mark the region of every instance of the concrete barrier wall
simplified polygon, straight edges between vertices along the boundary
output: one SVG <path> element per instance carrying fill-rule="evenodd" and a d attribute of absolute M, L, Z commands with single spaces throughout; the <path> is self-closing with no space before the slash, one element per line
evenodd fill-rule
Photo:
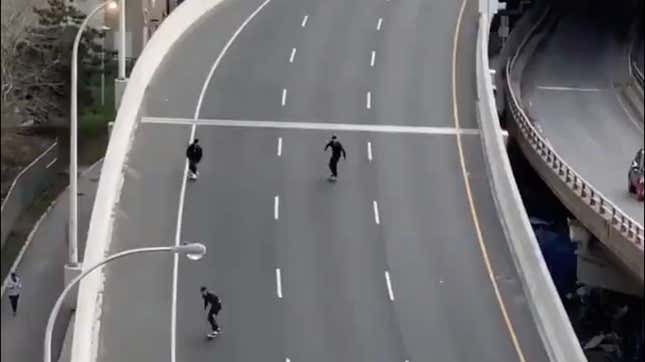
<path fill-rule="evenodd" d="M 478 37 L 476 66 L 477 80 L 477 98 L 478 119 L 488 175 L 498 214 L 503 227 L 507 242 L 523 285 L 533 317 L 550 360 L 554 362 L 583 362 L 587 361 L 554 285 L 530 223 L 516 184 L 506 150 L 493 92 L 488 53 L 488 41 L 490 29 L 490 12 L 481 11 Z M 489 6 L 480 6 L 481 10 Z M 485 0 L 479 2 L 488 3 Z"/>
<path fill-rule="evenodd" d="M 504 86 L 508 95 L 506 99 L 513 121 L 508 128 L 517 140 L 520 147 L 535 170 L 564 204 L 603 244 L 623 265 L 630 273 L 637 277 L 642 284 L 644 280 L 644 233 L 643 226 L 630 217 L 569 166 L 534 125 L 522 108 L 520 89 L 523 70 L 542 39 L 546 37 L 549 28 L 555 23 L 555 19 L 546 19 L 544 29 L 534 37 L 529 38 L 518 48 L 514 57 L 508 61 L 505 72 L 506 80 Z"/>
<path fill-rule="evenodd" d="M 5 242 L 8 236 L 13 229 L 14 225 L 24 210 L 30 206 L 38 194 L 44 191 L 54 180 L 57 170 L 51 163 L 56 159 L 57 153 L 57 143 L 55 142 L 19 173 L 14 180 L 5 198 L 2 202 L 1 207 L 0 247 L 4 247 Z"/>
<path fill-rule="evenodd" d="M 162 62 L 165 56 L 189 29 L 206 14 L 218 6 L 223 0 L 190 0 L 175 9 L 154 34 L 141 55 L 133 70 L 117 115 L 102 168 L 96 199 L 92 212 L 83 264 L 84 270 L 102 260 L 106 255 L 111 240 L 114 216 L 124 180 L 123 175 L 126 160 L 138 124 L 143 111 L 142 107 L 146 89 Z M 90 362 L 96 360 L 100 327 L 101 306 L 104 275 L 98 270 L 84 279 L 80 285 L 74 327 L 74 339 L 72 345 L 72 362 Z"/>

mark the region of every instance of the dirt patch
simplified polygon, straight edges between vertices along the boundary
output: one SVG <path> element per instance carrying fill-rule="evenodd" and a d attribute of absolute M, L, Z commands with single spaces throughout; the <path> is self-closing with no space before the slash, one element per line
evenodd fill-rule
<path fill-rule="evenodd" d="M 1 172 L 1 197 L 3 200 L 13 181 L 20 171 L 46 150 L 56 140 L 51 137 L 41 136 L 30 134 L 24 134 L 21 130 L 3 128 L 0 137 L 0 148 L 1 160 L 0 164 Z"/>

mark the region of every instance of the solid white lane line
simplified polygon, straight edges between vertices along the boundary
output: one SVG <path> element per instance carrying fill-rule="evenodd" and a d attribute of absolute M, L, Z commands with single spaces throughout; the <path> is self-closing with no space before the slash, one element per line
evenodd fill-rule
<path fill-rule="evenodd" d="M 309 16 L 310 15 L 305 15 L 302 21 L 301 26 L 301 27 L 305 28 L 308 22 Z"/>
<path fill-rule="evenodd" d="M 371 52 L 371 56 L 370 65 L 372 67 L 374 67 L 375 63 L 375 59 L 376 53 L 374 50 Z"/>
<path fill-rule="evenodd" d="M 173 264 L 172 287 L 173 292 L 171 304 L 171 362 L 176 362 L 176 339 L 177 301 L 178 279 L 178 266 L 179 260 L 178 255 L 176 252 L 173 257 Z M 175 246 L 179 246 L 181 242 L 181 232 L 184 208 L 185 195 L 186 191 L 188 172 L 188 160 L 185 160 L 185 162 L 179 199 L 178 213 L 177 215 L 175 239 Z M 196 130 L 196 124 L 193 124 L 190 131 L 189 142 L 194 141 Z"/>
<path fill-rule="evenodd" d="M 347 131 L 385 133 L 399 133 L 418 134 L 441 135 L 469 135 L 478 136 L 480 133 L 479 129 L 469 128 L 441 127 L 428 127 L 385 125 L 349 123 L 313 122 L 268 121 L 244 120 L 202 119 L 197 120 L 182 118 L 174 118 L 144 117 L 140 122 L 153 124 L 192 125 L 194 124 L 207 126 L 254 128 L 288 129 L 309 130 L 338 131 Z"/>
<path fill-rule="evenodd" d="M 372 148 L 372 146 L 371 142 L 367 142 L 368 161 L 369 159 L 370 163 L 373 159 Z"/>
<path fill-rule="evenodd" d="M 274 198 L 274 219 L 277 220 L 279 219 L 279 205 L 280 203 L 279 196 L 276 195 Z"/>
<path fill-rule="evenodd" d="M 296 52 L 297 51 L 296 48 L 293 48 L 289 59 L 289 63 L 293 63 L 295 58 Z"/>
<path fill-rule="evenodd" d="M 46 169 L 52 168 L 50 167 L 53 166 L 53 164 L 57 162 L 57 158 L 54 158 L 53 160 L 46 165 Z"/>
<path fill-rule="evenodd" d="M 366 107 L 367 109 L 371 109 L 372 105 L 372 100 L 371 93 L 369 90 L 366 95 Z"/>
<path fill-rule="evenodd" d="M 384 18 L 380 18 L 378 19 L 377 28 L 376 27 L 377 31 L 380 31 L 382 27 L 383 19 Z"/>
<path fill-rule="evenodd" d="M 276 292 L 279 299 L 283 299 L 282 282 L 281 269 L 277 267 L 276 272 Z"/>
<path fill-rule="evenodd" d="M 393 289 L 391 279 L 389 271 L 385 271 L 385 275 L 387 286 L 389 297 L 391 302 L 395 301 L 395 299 Z"/>
<path fill-rule="evenodd" d="M 375 221 L 376 224 L 380 224 L 380 217 L 379 212 L 378 205 L 377 201 L 373 201 L 373 209 Z"/>
<path fill-rule="evenodd" d="M 287 93 L 287 89 L 283 89 L 282 94 L 281 105 L 284 107 L 286 105 Z"/>
<path fill-rule="evenodd" d="M 282 156 L 283 141 L 282 137 L 279 137 L 278 139 L 277 156 Z"/>
<path fill-rule="evenodd" d="M 269 4 L 271 0 L 265 0 L 254 12 L 249 15 L 227 42 L 216 59 L 207 76 L 199 96 L 194 116 L 194 120 L 199 119 L 202 104 L 208 87 L 215 71 L 218 67 L 230 47 L 239 35 L 253 18 L 265 7 Z M 173 257 L 172 295 L 171 308 L 171 362 L 176 362 L 176 336 L 177 316 L 178 264 L 179 256 L 176 252 Z M 186 159 L 185 163 L 182 184 L 180 192 L 180 197 L 175 239 L 175 245 L 179 245 L 181 238 L 181 225 L 183 214 L 186 184 L 188 169 L 188 162 Z M 190 141 L 194 140 L 197 122 L 194 122 L 191 128 L 190 137 Z"/>
<path fill-rule="evenodd" d="M 582 92 L 600 92 L 604 89 L 596 88 L 573 87 L 555 86 L 540 86 L 537 88 L 541 90 L 556 91 L 561 91 Z"/>

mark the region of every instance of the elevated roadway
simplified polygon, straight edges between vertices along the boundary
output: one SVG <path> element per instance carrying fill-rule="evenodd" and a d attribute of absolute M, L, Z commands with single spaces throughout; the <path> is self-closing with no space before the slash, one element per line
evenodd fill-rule
<path fill-rule="evenodd" d="M 629 73 L 628 42 L 618 42 L 620 30 L 613 24 L 597 22 L 584 13 L 577 16 L 571 15 L 562 18 L 551 35 L 544 42 L 527 67 L 523 77 L 522 87 L 523 100 L 529 115 L 557 152 L 585 179 L 637 222 L 643 225 L 644 213 L 643 204 L 627 193 L 627 170 L 637 150 L 643 147 L 643 125 L 627 106 L 626 101 L 621 99 L 619 87 L 628 81 Z"/>
<path fill-rule="evenodd" d="M 166 57 L 146 92 L 144 105 L 127 159 L 126 171 L 108 253 L 139 246 L 161 245 L 195 239 L 208 244 L 208 257 L 196 263 L 167 256 L 137 257 L 106 267 L 97 351 L 98 361 L 356 361 L 375 362 L 398 361 L 548 361 L 503 233 L 488 182 L 475 111 L 475 50 L 477 3 L 448 1 L 237 0 L 224 2 L 192 27 Z M 209 343 L 204 338 L 208 329 L 198 289 L 205 284 L 222 297 L 222 337 Z M 332 133 L 338 135 L 348 152 L 348 159 L 340 163 L 340 180 L 334 184 L 327 182 L 327 158 L 322 148 Z M 205 151 L 198 182 L 186 182 L 185 146 L 197 137 Z"/>

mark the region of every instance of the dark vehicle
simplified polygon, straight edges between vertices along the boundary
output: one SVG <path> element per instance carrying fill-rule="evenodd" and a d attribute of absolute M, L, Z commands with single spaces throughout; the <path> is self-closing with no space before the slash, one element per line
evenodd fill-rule
<path fill-rule="evenodd" d="M 636 155 L 632 163 L 628 173 L 628 189 L 630 194 L 635 194 L 639 201 L 643 201 L 645 197 L 644 182 L 644 177 L 645 153 L 643 148 L 641 148 Z"/>

